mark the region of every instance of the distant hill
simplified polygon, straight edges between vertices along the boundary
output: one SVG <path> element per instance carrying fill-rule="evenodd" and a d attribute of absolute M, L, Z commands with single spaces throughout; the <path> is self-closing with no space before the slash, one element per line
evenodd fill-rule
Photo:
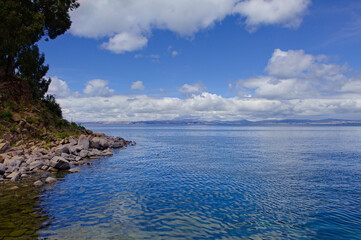
<path fill-rule="evenodd" d="M 176 124 L 199 125 L 233 125 L 248 126 L 255 125 L 253 126 L 272 125 L 331 125 L 354 126 L 361 126 L 361 120 L 355 120 L 333 119 L 322 119 L 318 120 L 300 119 L 285 119 L 281 120 L 273 120 L 251 121 L 247 120 L 231 121 L 211 121 L 189 120 L 168 120 L 146 121 L 127 121 L 111 122 L 107 121 L 89 122 L 81 122 L 84 124 L 94 123 L 101 124 L 149 124 L 147 125 L 154 124 Z"/>

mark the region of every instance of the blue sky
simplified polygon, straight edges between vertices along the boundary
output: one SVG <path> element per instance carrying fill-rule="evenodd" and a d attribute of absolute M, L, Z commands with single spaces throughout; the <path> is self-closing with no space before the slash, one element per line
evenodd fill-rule
<path fill-rule="evenodd" d="M 186 119 L 209 120 L 250 120 L 296 118 L 318 119 L 327 118 L 361 119 L 361 78 L 360 74 L 361 30 L 361 2 L 354 0 L 339 1 L 335 0 L 195 0 L 138 0 L 130 1 L 81 0 L 79 9 L 71 14 L 73 23 L 70 31 L 54 40 L 40 43 L 41 50 L 45 53 L 47 63 L 51 66 L 47 75 L 53 79 L 49 92 L 56 95 L 66 118 L 78 121 L 128 121 Z"/>

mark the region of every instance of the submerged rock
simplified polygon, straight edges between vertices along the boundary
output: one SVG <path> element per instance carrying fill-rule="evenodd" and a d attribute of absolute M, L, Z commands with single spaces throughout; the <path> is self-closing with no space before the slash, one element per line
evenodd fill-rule
<path fill-rule="evenodd" d="M 51 184 L 57 182 L 57 180 L 56 179 L 51 177 L 47 177 L 45 181 L 46 183 Z"/>

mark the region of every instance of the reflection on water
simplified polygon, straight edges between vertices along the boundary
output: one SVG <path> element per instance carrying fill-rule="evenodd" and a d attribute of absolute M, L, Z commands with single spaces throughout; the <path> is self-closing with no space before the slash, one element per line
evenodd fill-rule
<path fill-rule="evenodd" d="M 43 209 L 34 212 L 45 212 L 51 217 L 51 221 L 44 219 L 35 225 L 40 238 L 57 239 L 361 239 L 361 141 L 361 128 L 325 127 L 252 127 L 200 126 L 144 126 L 92 125 L 88 127 L 96 131 L 118 136 L 137 141 L 137 146 L 122 150 L 110 157 L 94 161 L 92 166 L 83 166 L 81 172 L 67 175 L 51 189 L 40 194 L 41 201 L 35 199 L 33 205 Z"/>

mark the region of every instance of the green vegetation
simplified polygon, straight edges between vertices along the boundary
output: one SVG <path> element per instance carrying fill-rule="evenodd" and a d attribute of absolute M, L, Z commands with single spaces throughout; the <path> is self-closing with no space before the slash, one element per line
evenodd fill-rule
<path fill-rule="evenodd" d="M 45 62 L 45 56 L 41 53 L 36 43 L 43 38 L 46 40 L 53 39 L 67 31 L 71 25 L 69 12 L 80 6 L 76 0 L 0 0 L 0 138 L 4 138 L 14 144 L 32 141 L 43 141 L 50 146 L 58 139 L 82 133 L 86 129 L 74 123 L 70 123 L 62 118 L 62 112 L 53 95 L 46 95 L 51 80 L 45 77 L 49 67 Z"/>

